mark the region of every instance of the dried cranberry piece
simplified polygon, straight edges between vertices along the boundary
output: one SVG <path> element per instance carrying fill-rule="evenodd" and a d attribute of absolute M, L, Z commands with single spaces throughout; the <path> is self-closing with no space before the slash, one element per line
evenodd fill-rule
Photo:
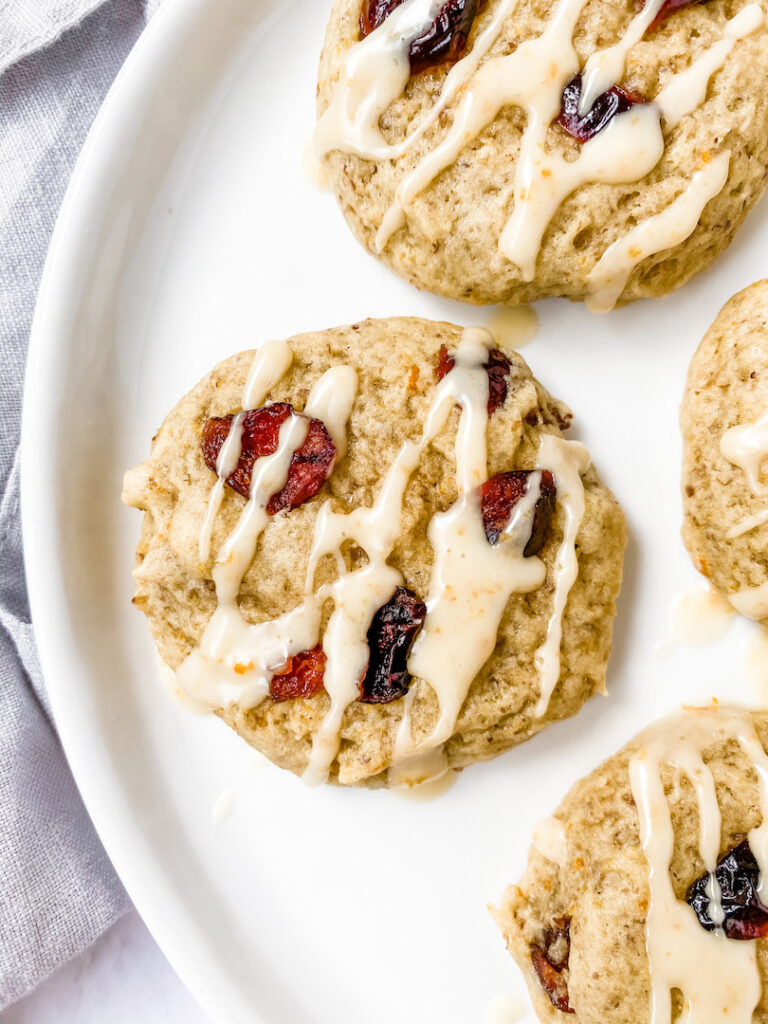
<path fill-rule="evenodd" d="M 402 4 L 405 0 L 364 0 L 360 16 L 360 39 L 364 38 L 376 29 Z"/>
<path fill-rule="evenodd" d="M 724 913 L 723 930 L 728 939 L 756 939 L 768 936 L 768 909 L 761 902 L 758 895 L 759 867 L 746 839 L 728 852 L 719 862 L 714 873 L 721 890 L 722 909 Z M 710 874 L 706 873 L 691 885 L 685 899 L 695 912 L 702 927 L 709 931 L 715 930 L 715 925 L 709 917 L 709 897 L 707 891 Z"/>
<path fill-rule="evenodd" d="M 387 703 L 404 696 L 408 689 L 411 677 L 406 668 L 407 657 L 413 642 L 423 623 L 427 607 L 408 588 L 398 587 L 391 599 L 376 612 L 367 635 L 370 654 L 367 669 L 359 683 L 360 695 L 359 700 L 364 703 Z"/>
<path fill-rule="evenodd" d="M 439 350 L 438 363 L 436 370 L 438 381 L 440 381 L 455 367 L 455 359 L 449 356 L 446 345 L 442 345 Z"/>
<path fill-rule="evenodd" d="M 271 515 L 283 510 L 296 508 L 316 494 L 332 471 L 336 456 L 336 448 L 324 424 L 319 419 L 309 418 L 308 432 L 303 443 L 293 454 L 284 488 L 270 498 L 266 511 Z M 242 447 L 236 470 L 227 479 L 227 484 L 244 497 L 249 497 L 253 467 L 258 458 L 272 454 L 277 450 L 280 427 L 294 410 L 289 403 L 276 403 L 261 409 L 248 411 L 243 418 Z M 210 418 L 202 429 L 201 446 L 206 466 L 215 472 L 218 455 L 230 431 L 234 417 L 230 415 L 220 418 Z"/>
<path fill-rule="evenodd" d="M 271 515 L 286 509 L 290 510 L 297 507 L 318 493 L 324 482 L 332 472 L 337 452 L 335 445 L 322 421 L 311 417 L 305 441 L 293 454 L 285 484 L 282 490 L 271 498 L 267 506 L 267 512 Z"/>
<path fill-rule="evenodd" d="M 509 522 L 513 508 L 527 491 L 531 470 L 517 470 L 498 474 L 492 477 L 480 487 L 481 509 L 486 538 L 494 546 Z M 545 469 L 541 474 L 540 496 L 537 500 L 534 509 L 531 533 L 523 552 L 525 558 L 538 554 L 544 544 L 548 527 L 556 507 L 556 485 L 551 472 Z"/>
<path fill-rule="evenodd" d="M 411 73 L 415 74 L 445 62 L 458 60 L 465 48 L 478 7 L 478 0 L 446 0 L 429 27 L 411 43 L 409 50 Z M 381 25 L 404 0 L 364 0 L 360 18 L 360 39 L 364 38 Z"/>
<path fill-rule="evenodd" d="M 570 948 L 570 918 L 557 918 L 554 922 L 555 927 L 546 929 L 543 938 L 543 945 L 531 945 L 531 960 L 541 985 L 555 1008 L 565 1013 L 574 1013 L 570 1006 L 567 980 L 562 973 L 568 968 Z"/>
<path fill-rule="evenodd" d="M 510 360 L 499 350 L 494 349 L 489 352 L 488 361 L 484 364 L 489 380 L 488 414 L 492 415 L 506 400 L 508 389 L 508 379 L 511 368 Z M 449 355 L 446 346 L 441 346 L 438 358 L 438 365 L 436 371 L 438 380 L 442 380 L 446 374 L 452 370 L 456 360 Z"/>
<path fill-rule="evenodd" d="M 477 0 L 447 0 L 438 13 L 431 26 L 419 37 L 411 43 L 409 53 L 411 70 L 414 74 L 443 63 L 457 60 L 465 50 L 471 28 L 477 12 Z"/>
<path fill-rule="evenodd" d="M 503 353 L 495 349 L 490 351 L 488 361 L 484 364 L 489 380 L 488 414 L 492 415 L 506 400 L 508 391 L 508 379 L 511 368 L 509 360 Z"/>
<path fill-rule="evenodd" d="M 275 670 L 269 685 L 270 695 L 274 701 L 279 702 L 300 697 L 308 698 L 319 694 L 324 688 L 324 675 L 326 659 L 322 646 L 318 645 L 312 649 L 296 654 Z"/>
<path fill-rule="evenodd" d="M 579 72 L 566 86 L 562 95 L 561 111 L 557 122 L 574 138 L 581 143 L 587 142 L 605 128 L 615 116 L 628 110 L 632 107 L 647 102 L 642 96 L 635 92 L 627 91 L 616 85 L 597 97 L 590 110 L 581 116 L 578 109 L 581 95 L 582 77 Z"/>

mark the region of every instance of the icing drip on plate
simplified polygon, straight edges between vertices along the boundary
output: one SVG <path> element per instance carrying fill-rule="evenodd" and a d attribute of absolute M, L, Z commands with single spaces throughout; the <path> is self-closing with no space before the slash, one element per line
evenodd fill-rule
<path fill-rule="evenodd" d="M 640 748 L 629 760 L 630 787 L 638 812 L 642 847 L 649 866 L 650 903 L 646 923 L 646 942 L 651 978 L 651 1024 L 668 1024 L 672 1017 L 671 990 L 679 988 L 685 1005 L 680 1020 L 689 1024 L 713 1024 L 727 1021 L 733 1024 L 749 1024 L 762 992 L 754 942 L 728 940 L 720 927 L 708 932 L 700 924 L 691 906 L 675 897 L 670 870 L 675 838 L 661 774 L 666 765 L 688 777 L 696 795 L 700 830 L 699 851 L 709 875 L 709 917 L 717 927 L 724 921 L 720 892 L 715 876 L 721 837 L 721 818 L 713 776 L 703 759 L 703 752 L 715 743 L 735 742 L 752 763 L 758 782 L 762 824 L 749 834 L 749 844 L 760 868 L 759 898 L 765 901 L 768 861 L 768 762 L 749 715 L 738 710 L 690 709 L 662 721 L 639 738 Z"/>
<path fill-rule="evenodd" d="M 544 233 L 563 201 L 576 190 L 590 183 L 626 184 L 641 180 L 656 167 L 665 149 L 664 135 L 703 103 L 710 78 L 722 67 L 736 42 L 764 24 L 764 14 L 758 3 L 749 4 L 727 23 L 724 35 L 685 71 L 675 74 L 653 102 L 639 104 L 620 114 L 569 158 L 549 144 L 549 132 L 560 111 L 563 89 L 581 71 L 572 35 L 587 0 L 558 0 L 542 35 L 523 41 L 510 55 L 484 59 L 516 5 L 514 0 L 500 2 L 467 55 L 449 71 L 438 99 L 421 123 L 398 145 L 387 145 L 379 128 L 379 117 L 404 92 L 408 79 L 408 42 L 426 29 L 434 15 L 434 6 L 423 0 L 405 0 L 374 33 L 348 49 L 328 107 L 315 132 L 318 154 L 338 150 L 372 160 L 396 160 L 403 155 L 455 98 L 459 99 L 449 128 L 441 141 L 402 177 L 376 234 L 375 249 L 381 253 L 396 232 L 405 226 L 409 205 L 440 173 L 454 164 L 462 151 L 488 127 L 504 107 L 517 106 L 526 116 L 515 173 L 513 209 L 499 240 L 500 251 L 519 268 L 523 281 L 532 281 Z M 721 160 L 712 170 L 694 179 L 667 217 L 657 214 L 638 238 L 616 242 L 606 264 L 596 270 L 600 309 L 606 308 L 625 265 L 629 274 L 644 256 L 671 248 L 691 234 L 706 204 L 724 184 L 727 168 Z M 630 23 L 619 42 L 592 55 L 586 64 L 579 110 L 585 113 L 599 96 L 623 78 L 627 55 L 662 9 L 663 0 L 650 0 Z M 598 285 L 607 270 L 614 285 L 610 288 Z M 634 262 L 625 254 L 640 250 Z"/>

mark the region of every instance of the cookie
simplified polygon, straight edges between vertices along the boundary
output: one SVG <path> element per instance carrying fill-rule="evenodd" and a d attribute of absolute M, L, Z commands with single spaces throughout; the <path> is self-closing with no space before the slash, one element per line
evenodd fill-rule
<path fill-rule="evenodd" d="M 732 298 L 721 311 L 698 348 L 689 369 L 681 414 L 684 454 L 682 486 L 684 510 L 683 538 L 696 568 L 743 614 L 765 623 L 768 619 L 768 465 L 765 460 L 768 455 L 768 281 L 759 281 Z"/>
<path fill-rule="evenodd" d="M 422 289 L 472 303 L 520 303 L 554 295 L 585 301 L 598 312 L 637 298 L 667 294 L 711 263 L 724 249 L 764 188 L 768 166 L 768 32 L 762 6 L 750 0 L 713 0 L 695 5 L 675 0 L 619 0 L 443 0 L 337 0 L 328 26 L 319 69 L 316 151 L 326 162 L 331 187 L 358 241 L 398 274 Z"/>
<path fill-rule="evenodd" d="M 768 867 L 768 756 L 768 714 L 714 707 L 681 711 L 652 726 L 572 788 L 555 813 L 538 827 L 522 881 L 508 889 L 495 916 L 527 983 L 536 1013 L 541 1022 L 572 1021 L 576 1024 L 659 1024 L 681 1019 L 702 1024 L 725 1021 L 768 1022 L 768 912 L 758 893 L 760 873 Z"/>
<path fill-rule="evenodd" d="M 215 368 L 169 414 L 155 437 L 150 458 L 125 476 L 124 501 L 145 512 L 137 559 L 135 604 L 144 611 L 162 659 L 175 671 L 182 691 L 217 714 L 277 764 L 315 782 L 382 785 L 407 783 L 494 756 L 577 711 L 590 696 L 603 690 L 625 542 L 624 518 L 612 494 L 600 483 L 583 445 L 562 438 L 572 414 L 539 385 L 518 353 L 500 349 L 484 329 L 404 318 L 366 322 L 292 338 L 233 356 Z"/>

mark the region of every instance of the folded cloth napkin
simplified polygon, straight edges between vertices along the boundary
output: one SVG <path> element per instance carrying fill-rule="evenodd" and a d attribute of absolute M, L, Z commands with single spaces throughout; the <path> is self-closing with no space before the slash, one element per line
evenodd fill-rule
<path fill-rule="evenodd" d="M 29 332 L 40 275 L 53 226 L 71 170 L 92 121 L 112 81 L 145 24 L 152 5 L 137 0 L 0 0 L 0 1009 L 23 996 L 55 968 L 84 949 L 128 907 L 128 901 L 85 812 L 55 734 L 36 655 L 25 585 L 19 515 L 19 439 L 23 377 Z"/>

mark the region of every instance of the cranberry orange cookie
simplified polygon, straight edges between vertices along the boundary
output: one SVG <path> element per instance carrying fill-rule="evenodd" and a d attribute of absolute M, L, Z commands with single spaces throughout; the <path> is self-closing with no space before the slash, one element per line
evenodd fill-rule
<path fill-rule="evenodd" d="M 764 188 L 768 166 L 768 30 L 761 5 L 751 0 L 645 0 L 336 0 L 320 64 L 316 150 L 327 162 L 331 185 L 358 240 L 416 286 L 473 303 L 524 302 L 555 294 L 585 300 L 598 311 L 638 297 L 666 294 L 716 259 Z"/>
<path fill-rule="evenodd" d="M 539 1019 L 544 1022 L 572 1020 L 577 1024 L 669 1024 L 673 1021 L 742 1024 L 768 1020 L 768 715 L 725 708 L 686 709 L 657 723 L 571 789 L 554 815 L 540 825 L 523 880 L 508 889 L 496 916 L 511 952 L 523 972 Z"/>
<path fill-rule="evenodd" d="M 391 319 L 305 335 L 234 356 L 217 367 L 169 414 L 154 440 L 150 459 L 126 476 L 124 500 L 146 513 L 137 557 L 135 603 L 144 610 L 162 658 L 175 670 L 181 689 L 219 715 L 274 762 L 315 782 L 393 784 L 491 757 L 575 711 L 604 684 L 626 529 L 614 497 L 599 483 L 584 446 L 561 437 L 572 416 L 539 386 L 518 354 L 497 349 L 487 331 L 410 319 Z"/>
<path fill-rule="evenodd" d="M 684 444 L 683 486 L 684 516 L 683 538 L 696 567 L 743 614 L 768 623 L 768 472 L 768 374 L 768 280 L 756 283 L 735 296 L 724 307 L 699 346 L 690 366 L 681 415 Z"/>

